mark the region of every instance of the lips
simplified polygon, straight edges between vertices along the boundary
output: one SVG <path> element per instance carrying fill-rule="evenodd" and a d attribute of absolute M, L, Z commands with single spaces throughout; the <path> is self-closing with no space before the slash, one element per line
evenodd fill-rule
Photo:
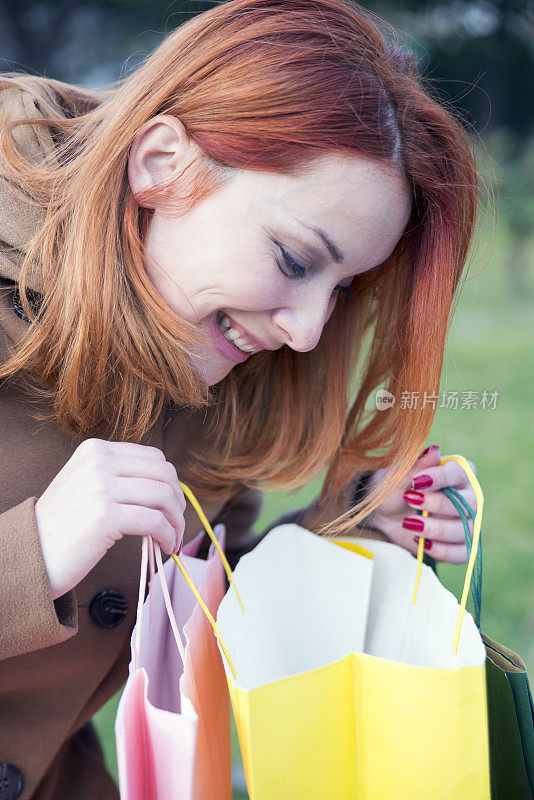
<path fill-rule="evenodd" d="M 253 344 L 256 347 L 260 349 L 273 351 L 279 348 L 277 347 L 272 347 L 268 345 L 264 342 L 251 334 L 248 330 L 238 323 L 229 315 L 225 312 L 223 312 L 228 318 L 231 324 L 231 327 Z"/>
<path fill-rule="evenodd" d="M 246 352 L 259 352 L 261 348 L 256 342 L 245 334 L 242 330 L 238 331 L 232 324 L 231 319 L 222 311 L 218 311 L 216 315 L 217 324 L 225 338 L 230 341 L 240 349 Z"/>
<path fill-rule="evenodd" d="M 217 314 L 212 319 L 210 330 L 211 336 L 213 343 L 219 352 L 226 358 L 235 363 L 243 363 L 250 357 L 251 353 L 242 351 L 232 342 L 227 340 L 220 329 L 217 320 Z"/>

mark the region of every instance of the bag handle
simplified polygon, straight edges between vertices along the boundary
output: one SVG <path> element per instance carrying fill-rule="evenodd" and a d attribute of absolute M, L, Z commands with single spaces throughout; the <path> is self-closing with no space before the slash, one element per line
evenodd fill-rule
<path fill-rule="evenodd" d="M 163 564 L 159 544 L 153 540 L 151 536 L 147 535 L 142 538 L 142 553 L 136 623 L 137 625 L 134 647 L 134 668 L 138 667 L 140 655 L 141 631 L 143 616 L 144 597 L 147 575 L 147 561 L 150 561 L 150 575 L 151 581 L 155 578 L 154 565 L 154 557 L 158 568 L 157 573 L 161 586 L 164 600 L 173 633 L 183 664 L 185 664 L 185 650 L 178 629 L 167 585 L 163 571 Z M 152 598 L 150 598 L 149 612 L 151 621 L 153 612 L 152 603 Z"/>
<path fill-rule="evenodd" d="M 457 490 L 452 487 L 447 487 L 440 490 L 446 496 L 457 511 L 463 525 L 467 548 L 468 560 L 471 552 L 472 544 L 471 533 L 469 527 L 468 517 L 474 520 L 476 516 L 474 511 L 466 500 Z M 482 579 L 482 542 L 480 540 L 476 560 L 476 565 L 471 584 L 471 590 L 474 606 L 474 614 L 475 622 L 480 632 L 481 628 L 481 601 Z"/>
<path fill-rule="evenodd" d="M 157 574 L 159 578 L 167 611 L 174 636 L 182 661 L 185 667 L 185 652 L 172 607 L 169 593 L 163 570 L 161 551 L 158 543 L 153 541 L 152 536 L 147 535 L 142 537 L 142 549 L 139 590 L 137 609 L 137 626 L 134 650 L 134 667 L 137 668 L 139 663 L 141 633 L 144 599 L 144 589 L 146 585 L 147 571 L 147 564 L 150 552 L 151 573 L 153 577 L 153 563 L 154 553 L 158 569 Z M 214 618 L 197 589 L 190 575 L 180 554 L 182 547 L 182 543 L 177 554 L 172 553 L 171 557 L 179 569 L 202 609 L 220 643 L 234 677 L 237 678 L 234 666 Z M 190 501 L 221 558 L 229 582 L 234 588 L 244 614 L 244 606 L 236 585 L 230 566 L 214 532 L 196 497 L 188 486 L 180 481 L 180 485 L 185 495 Z"/>
<path fill-rule="evenodd" d="M 232 571 L 228 561 L 220 545 L 200 504 L 190 488 L 184 483 L 180 481 L 180 485 L 183 491 L 185 496 L 189 499 L 199 518 L 220 556 L 229 582 L 234 588 L 243 612 L 245 613 L 244 606 L 233 577 Z M 173 553 L 173 559 L 178 563 L 176 559 Z"/>
<path fill-rule="evenodd" d="M 471 533 L 469 527 L 468 516 L 474 521 L 476 514 L 464 497 L 454 487 L 446 487 L 439 490 L 447 497 L 456 510 L 463 524 L 467 549 L 468 559 L 470 555 L 472 544 Z M 477 627 L 481 632 L 481 599 L 482 577 L 482 542 L 480 542 L 477 554 L 476 563 L 476 567 L 471 584 L 471 590 L 474 606 L 474 616 Z M 419 510 L 416 512 L 420 515 L 428 516 L 428 512 Z M 435 566 L 433 566 L 434 571 L 437 573 Z"/>
<path fill-rule="evenodd" d="M 479 549 L 482 516 L 484 500 L 482 489 L 470 465 L 463 456 L 456 454 L 440 458 L 440 465 L 453 460 L 460 464 L 465 471 L 469 481 L 475 492 L 477 503 L 477 509 L 474 515 L 474 525 L 472 543 L 470 537 L 466 535 L 466 541 L 469 553 L 468 562 L 458 616 L 456 622 L 453 645 L 453 655 L 457 654 L 458 646 L 463 618 L 465 613 L 467 598 L 473 577 L 473 572 Z M 424 537 L 420 537 L 417 554 L 417 567 L 416 580 L 412 604 L 415 604 L 418 591 L 423 560 L 424 548 Z M 481 559 L 478 564 L 477 578 L 475 580 L 475 590 L 480 598 L 481 582 Z M 480 618 L 480 606 L 477 613 Z M 458 501 L 458 495 L 453 494 Z M 473 510 L 469 508 L 471 514 Z"/>

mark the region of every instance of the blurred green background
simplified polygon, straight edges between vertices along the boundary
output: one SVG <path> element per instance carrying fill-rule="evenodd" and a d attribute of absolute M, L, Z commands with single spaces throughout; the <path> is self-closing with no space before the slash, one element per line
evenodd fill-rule
<path fill-rule="evenodd" d="M 495 195 L 494 215 L 488 206 L 482 208 L 476 244 L 450 332 L 441 390 L 476 393 L 477 408 L 438 409 L 428 443 L 440 443 L 443 453 L 460 453 L 475 462 L 486 499 L 483 527 L 484 565 L 482 627 L 489 636 L 519 652 L 534 675 L 534 510 L 530 502 L 534 489 L 532 454 L 534 447 L 534 224 L 534 3 L 529 0 L 488 0 L 441 2 L 430 0 L 363 2 L 363 6 L 383 16 L 398 32 L 401 42 L 414 53 L 427 88 L 459 114 L 478 142 L 481 172 Z M 101 86 L 136 67 L 168 31 L 214 4 L 209 2 L 168 2 L 164 0 L 4 0 L 0 5 L 0 70 L 22 69 L 89 86 Z M 319 478 L 295 495 L 268 493 L 257 529 L 261 530 L 285 509 L 308 503 L 320 490 Z M 118 695 L 95 716 L 111 771 L 117 775 L 113 728 Z M 458 595 L 466 566 L 439 565 L 439 574 L 445 585 Z M 238 745 L 234 735 L 235 798 L 245 798 Z M 480 408 L 482 392 L 498 392 L 495 408 Z"/>

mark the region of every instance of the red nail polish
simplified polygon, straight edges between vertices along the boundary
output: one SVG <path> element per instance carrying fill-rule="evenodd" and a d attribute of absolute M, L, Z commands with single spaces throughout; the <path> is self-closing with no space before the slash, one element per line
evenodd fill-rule
<path fill-rule="evenodd" d="M 403 497 L 404 501 L 411 504 L 422 505 L 424 501 L 424 494 L 414 491 L 408 490 L 404 492 Z"/>
<path fill-rule="evenodd" d="M 402 527 L 408 530 L 416 531 L 420 532 L 424 530 L 424 521 L 419 518 L 404 518 L 402 522 Z"/>
<path fill-rule="evenodd" d="M 439 445 L 435 445 L 435 444 L 424 449 L 420 456 L 421 458 L 432 450 L 437 450 L 439 449 Z"/>
<path fill-rule="evenodd" d="M 433 479 L 428 475 L 424 474 L 426 475 L 421 475 L 414 477 L 412 481 L 412 485 L 414 490 L 422 489 L 430 487 L 433 483 Z"/>
<path fill-rule="evenodd" d="M 428 539 L 424 539 L 424 549 L 426 550 L 430 550 L 432 546 L 432 541 Z M 417 536 L 413 536 L 413 541 L 417 544 L 419 544 L 419 541 L 421 537 Z"/>

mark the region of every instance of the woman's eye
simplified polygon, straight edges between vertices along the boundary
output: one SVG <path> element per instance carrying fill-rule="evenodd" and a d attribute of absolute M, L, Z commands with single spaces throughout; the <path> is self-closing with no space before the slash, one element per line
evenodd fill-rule
<path fill-rule="evenodd" d="M 280 244 L 277 245 L 282 253 L 285 266 L 284 270 L 278 265 L 281 270 L 286 277 L 295 278 L 304 278 L 307 272 L 307 267 L 301 264 L 292 257 L 290 253 L 285 250 Z"/>
<path fill-rule="evenodd" d="M 283 274 L 290 278 L 304 278 L 308 272 L 308 268 L 296 261 L 288 251 L 278 243 L 276 243 L 283 256 L 285 267 L 283 270 L 279 263 L 278 265 Z M 348 286 L 336 285 L 334 288 L 334 292 L 338 292 L 348 299 L 353 299 L 353 295 Z"/>

